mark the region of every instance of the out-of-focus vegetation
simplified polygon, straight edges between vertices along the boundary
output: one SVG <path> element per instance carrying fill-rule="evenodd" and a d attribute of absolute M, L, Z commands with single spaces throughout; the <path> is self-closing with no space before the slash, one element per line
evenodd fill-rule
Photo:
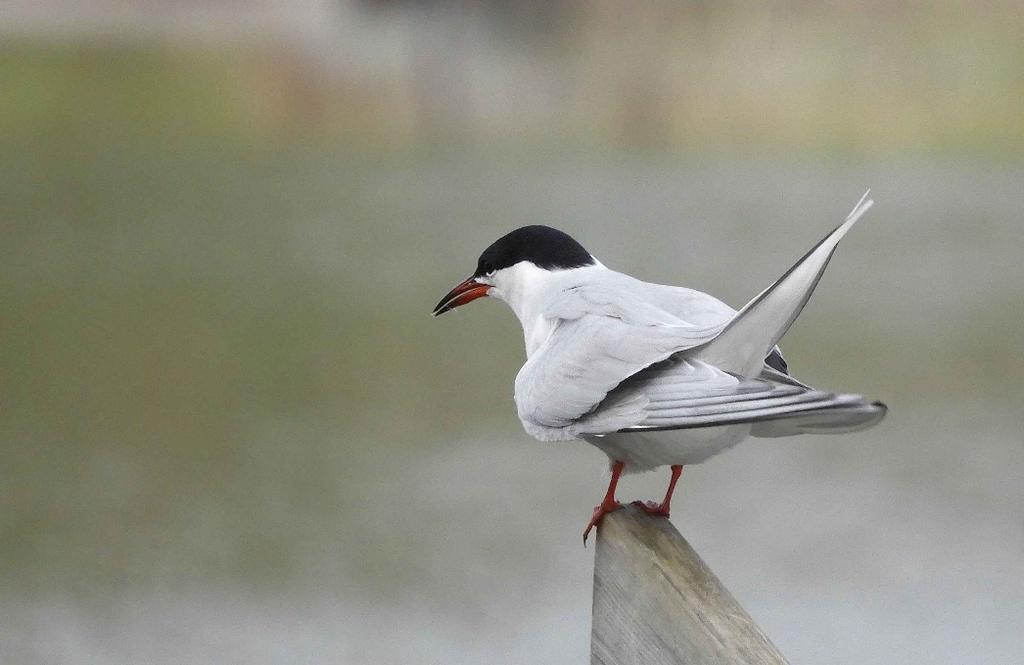
<path fill-rule="evenodd" d="M 339 31 L 226 41 L 60 41 L 44 45 L 29 39 L 8 40 L 0 54 L 0 70 L 6 93 L 0 101 L 0 137 L 139 139 L 162 135 L 220 140 L 339 140 L 377 150 L 447 143 L 485 142 L 517 147 L 551 142 L 613 148 L 795 153 L 978 153 L 1015 157 L 1024 149 L 1020 120 L 1024 113 L 1024 13 L 1017 2 L 874 5 L 848 3 L 824 9 L 787 2 L 755 7 L 742 3 L 679 3 L 674 6 L 554 3 L 486 10 L 448 7 L 445 3 L 342 5 Z"/>
<path fill-rule="evenodd" d="M 1024 13 L 1013 3 L 818 8 L 790 3 L 770 8 L 702 3 L 623 9 L 614 2 L 512 12 L 387 4 L 343 7 L 351 21 L 335 51 L 285 40 L 52 39 L 23 34 L 0 45 L 0 331 L 0 611 L 0 654 L 11 660 L 176 661 L 173 641 L 149 640 L 166 627 L 160 618 L 109 628 L 164 598 L 195 592 L 242 599 L 235 608 L 203 604 L 191 621 L 229 628 L 261 604 L 337 602 L 319 613 L 349 629 L 328 651 L 355 662 L 381 616 L 400 617 L 397 645 L 440 630 L 428 647 L 387 651 L 394 659 L 493 660 L 514 631 L 550 630 L 567 621 L 575 640 L 536 641 L 554 661 L 585 638 L 586 604 L 543 605 L 588 589 L 574 529 L 600 491 L 597 452 L 531 443 L 518 429 L 510 392 L 523 345 L 513 317 L 490 302 L 432 321 L 428 310 L 494 238 L 516 225 L 545 222 L 571 231 L 608 264 L 654 281 L 689 284 L 740 305 L 783 270 L 873 185 L 879 206 L 843 247 L 802 320 L 783 343 L 797 376 L 818 385 L 866 392 L 893 406 L 887 426 L 855 438 L 772 443 L 690 473 L 680 518 L 782 632 L 772 637 L 818 658 L 798 616 L 754 578 L 785 579 L 795 597 L 822 598 L 836 589 L 830 563 L 779 551 L 772 534 L 815 519 L 816 534 L 792 530 L 783 540 L 817 553 L 832 538 L 855 588 L 905 592 L 907 631 L 938 635 L 925 652 L 956 657 L 946 620 L 926 613 L 939 579 L 942 603 L 974 606 L 981 634 L 1015 611 L 1013 582 L 988 610 L 970 595 L 1019 564 L 1021 490 L 1007 481 L 1019 468 L 1024 335 L 1018 312 L 1024 286 L 1019 237 L 1024 176 Z M 253 634 L 234 650 L 207 643 L 209 653 L 258 654 L 273 662 L 294 662 L 295 650 L 271 655 Z M 971 551 L 934 547 L 952 525 L 978 536 Z M 779 503 L 744 522 L 760 478 Z M 830 596 L 860 622 L 893 625 L 885 614 Z M 297 645 L 327 643 L 337 627 L 329 621 Z M 1005 631 L 989 638 L 993 655 L 1012 644 Z M 64 652 L 40 645 L 53 632 L 66 636 Z M 976 556 L 975 577 L 949 573 Z"/>

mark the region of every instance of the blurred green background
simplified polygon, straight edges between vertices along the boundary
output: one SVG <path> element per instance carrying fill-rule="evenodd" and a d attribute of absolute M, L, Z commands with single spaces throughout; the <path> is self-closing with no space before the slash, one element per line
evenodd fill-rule
<path fill-rule="evenodd" d="M 511 313 L 489 301 L 434 321 L 428 312 L 492 240 L 516 226 L 543 222 L 569 231 L 606 264 L 645 279 L 706 289 L 737 307 L 765 287 L 841 218 L 869 186 L 878 205 L 844 243 L 805 314 L 782 343 L 795 375 L 815 385 L 860 392 L 890 403 L 890 417 L 874 431 L 843 437 L 755 440 L 686 473 L 672 519 L 794 663 L 1016 662 L 1024 645 L 1024 362 L 1022 232 L 1024 183 L 1024 8 L 1017 2 L 864 3 L 354 2 L 119 2 L 12 2 L 0 12 L 0 332 L 0 659 L 5 663 L 565 663 L 588 658 L 591 551 L 580 548 L 578 535 L 603 489 L 604 457 L 584 444 L 539 444 L 520 431 L 511 383 L 523 359 L 521 332 Z M 624 497 L 657 495 L 665 478 L 652 474 L 627 480 Z"/>

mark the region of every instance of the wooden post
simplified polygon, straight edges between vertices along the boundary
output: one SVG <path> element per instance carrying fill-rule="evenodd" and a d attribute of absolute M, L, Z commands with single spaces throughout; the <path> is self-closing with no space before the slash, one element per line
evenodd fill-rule
<path fill-rule="evenodd" d="M 650 516 L 635 506 L 627 506 L 605 516 L 598 530 L 595 558 L 591 655 L 591 665 L 710 665 L 714 664 L 785 665 L 786 660 L 667 519 Z"/>

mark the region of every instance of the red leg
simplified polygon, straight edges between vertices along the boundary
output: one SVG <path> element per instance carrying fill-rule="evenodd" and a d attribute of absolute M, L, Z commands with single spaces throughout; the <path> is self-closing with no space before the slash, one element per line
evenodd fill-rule
<path fill-rule="evenodd" d="M 618 481 L 624 467 L 624 463 L 620 461 L 614 461 L 611 470 L 611 477 L 605 497 L 599 505 L 595 507 L 592 517 L 583 534 L 583 542 L 585 547 L 590 531 L 596 526 L 599 525 L 605 514 L 612 512 L 622 506 L 615 498 L 615 493 Z"/>
<path fill-rule="evenodd" d="M 665 495 L 661 504 L 655 504 L 651 502 L 646 503 L 638 501 L 633 503 L 641 508 L 650 514 L 669 517 L 671 500 L 677 482 L 682 472 L 682 465 L 671 465 L 671 478 Z"/>

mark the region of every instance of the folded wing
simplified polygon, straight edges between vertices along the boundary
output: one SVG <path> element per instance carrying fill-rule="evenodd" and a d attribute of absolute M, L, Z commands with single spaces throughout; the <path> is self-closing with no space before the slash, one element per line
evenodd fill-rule
<path fill-rule="evenodd" d="M 700 345 L 714 338 L 731 317 L 733 310 L 710 296 L 694 291 L 645 283 L 615 271 L 606 270 L 587 276 L 585 283 L 567 283 L 555 293 L 543 309 L 543 316 L 555 322 L 550 336 L 528 360 L 516 378 L 515 397 L 520 418 L 528 432 L 543 440 L 575 439 L 578 435 L 575 429 L 581 419 L 591 417 L 591 427 L 599 426 L 596 411 L 610 391 L 634 374 L 680 351 Z M 633 422 L 637 415 L 635 407 L 602 408 L 600 426 L 612 431 Z"/>
<path fill-rule="evenodd" d="M 550 336 L 531 356 L 516 378 L 515 397 L 520 419 L 528 432 L 540 440 L 563 440 L 622 431 L 678 429 L 758 422 L 751 433 L 762 436 L 779 436 L 806 431 L 848 431 L 872 424 L 884 416 L 885 408 L 855 395 L 817 391 L 788 377 L 776 344 L 802 310 L 842 236 L 872 204 L 865 194 L 848 218 L 772 285 L 736 314 L 720 301 L 695 291 L 644 283 L 608 270 L 584 284 L 569 284 L 556 292 L 542 314 L 555 322 Z M 787 425 L 767 425 L 774 421 L 786 421 Z"/>
<path fill-rule="evenodd" d="M 634 407 L 622 412 L 622 404 L 602 411 L 603 420 L 598 420 L 595 412 L 611 391 L 629 377 L 683 349 L 689 348 L 711 338 L 721 329 L 721 325 L 705 328 L 678 323 L 645 323 L 625 318 L 588 313 L 577 318 L 559 319 L 555 329 L 542 348 L 529 359 L 516 377 L 515 396 L 519 417 L 529 432 L 541 440 L 566 440 L 578 437 L 577 425 L 587 416 L 592 417 L 591 425 L 610 432 L 633 423 L 638 413 Z"/>
<path fill-rule="evenodd" d="M 618 431 L 649 431 L 719 426 L 747 423 L 757 424 L 752 433 L 756 436 L 780 436 L 811 432 L 851 431 L 872 425 L 884 416 L 885 405 L 867 402 L 861 395 L 829 392 L 813 389 L 771 369 L 765 369 L 758 378 L 741 378 L 702 362 L 674 357 L 639 372 L 609 393 L 607 400 L 611 404 L 621 401 L 635 401 L 642 396 L 642 416 L 637 423 Z"/>

